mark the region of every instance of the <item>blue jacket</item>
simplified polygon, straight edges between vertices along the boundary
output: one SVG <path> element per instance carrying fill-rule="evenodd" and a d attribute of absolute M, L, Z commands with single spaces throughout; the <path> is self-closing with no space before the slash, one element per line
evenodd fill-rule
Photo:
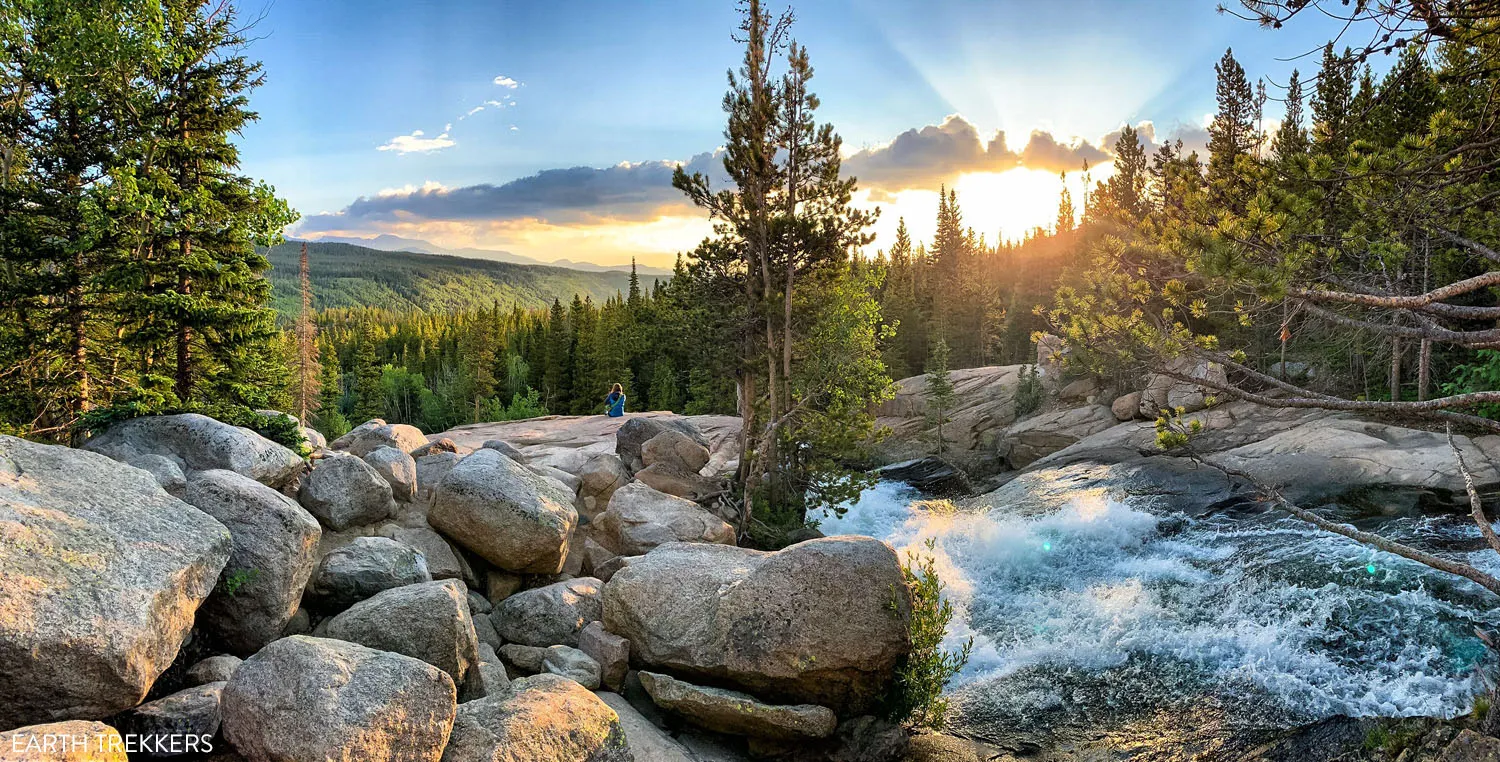
<path fill-rule="evenodd" d="M 608 417 L 619 417 L 623 416 L 627 396 L 622 393 L 611 392 L 605 400 Z"/>

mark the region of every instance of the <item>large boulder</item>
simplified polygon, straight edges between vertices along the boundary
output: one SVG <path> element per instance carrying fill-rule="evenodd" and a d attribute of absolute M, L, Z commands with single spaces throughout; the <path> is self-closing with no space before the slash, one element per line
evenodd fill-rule
<path fill-rule="evenodd" d="M 675 431 L 707 449 L 710 444 L 698 429 L 690 421 L 676 417 L 633 417 L 620 426 L 615 435 L 616 443 L 615 452 L 632 472 L 645 468 L 643 450 L 645 443 L 665 431 Z"/>
<path fill-rule="evenodd" d="M 1139 411 L 1140 416 L 1148 420 L 1156 420 L 1164 409 L 1175 410 L 1182 407 L 1186 413 L 1204 408 L 1208 398 L 1220 394 L 1214 387 L 1191 383 L 1163 374 L 1151 374 L 1148 379 L 1146 388 L 1142 390 Z M 1192 358 L 1184 355 L 1169 361 L 1165 370 L 1222 387 L 1227 384 L 1227 378 L 1222 365 Z"/>
<path fill-rule="evenodd" d="M 1010 365 L 953 370 L 949 375 L 955 391 L 954 403 L 946 412 L 947 421 L 943 428 L 944 440 L 954 453 L 973 453 L 991 450 L 1001 430 L 1016 420 L 1016 395 L 1024 365 Z M 889 462 L 918 458 L 930 452 L 935 441 L 934 420 L 928 397 L 928 377 L 921 375 L 898 380 L 894 397 L 881 403 L 876 410 L 878 426 L 890 429 L 892 433 L 879 448 Z"/>
<path fill-rule="evenodd" d="M 736 534 L 731 526 L 693 501 L 659 492 L 640 482 L 632 482 L 614 492 L 607 509 L 593 520 L 601 542 L 611 550 L 620 555 L 639 555 L 667 542 L 700 542 L 734 545 Z"/>
<path fill-rule="evenodd" d="M 690 473 L 696 473 L 709 462 L 710 454 L 706 445 L 697 441 L 680 431 L 672 429 L 668 429 L 654 436 L 641 446 L 641 459 L 646 468 L 658 463 L 664 463 Z"/>
<path fill-rule="evenodd" d="M 1007 429 L 1001 439 L 1000 452 L 1007 457 L 1012 467 L 1020 469 L 1045 456 L 1063 449 L 1087 437 L 1114 426 L 1119 423 L 1110 408 L 1102 405 L 1088 405 L 1083 407 L 1065 409 L 1037 415 L 1018 422 Z"/>
<path fill-rule="evenodd" d="M 496 605 L 491 614 L 491 620 L 501 637 L 509 643 L 543 647 L 560 644 L 577 647 L 580 632 L 590 623 L 602 619 L 602 584 L 595 578 L 577 578 L 514 594 Z"/>
<path fill-rule="evenodd" d="M 636 472 L 635 479 L 659 492 L 691 500 L 703 500 L 723 491 L 722 487 L 717 481 L 663 462 L 658 462 Z"/>
<path fill-rule="evenodd" d="M 419 659 L 445 671 L 461 689 L 478 661 L 478 644 L 465 589 L 460 581 L 448 580 L 405 586 L 384 591 L 354 605 L 330 620 L 324 632 L 326 637 L 360 644 L 375 649 L 397 653 Z"/>
<path fill-rule="evenodd" d="M 278 487 L 290 480 L 303 466 L 303 461 L 296 453 L 246 428 L 229 425 L 203 415 L 189 414 L 139 417 L 116 424 L 87 442 L 83 447 L 128 464 L 143 455 L 161 455 L 182 464 L 184 471 L 219 469 L 231 470 L 273 487 Z"/>
<path fill-rule="evenodd" d="M 141 702 L 159 675 L 171 664 L 192 627 L 195 614 L 213 588 L 231 553 L 231 535 L 218 521 L 163 491 L 150 474 L 95 453 L 0 436 L 0 637 L 0 729 L 36 723 L 107 716 Z"/>
<path fill-rule="evenodd" d="M 539 476 L 495 450 L 481 449 L 458 463 L 436 487 L 428 517 L 434 527 L 500 569 L 533 574 L 556 574 L 562 570 L 567 553 L 569 539 L 578 521 L 571 494 L 557 482 Z"/>
<path fill-rule="evenodd" d="M 619 457 L 612 453 L 596 453 L 588 458 L 582 465 L 578 473 L 581 483 L 578 493 L 578 503 L 584 517 L 591 521 L 595 516 L 606 508 L 615 491 L 629 483 L 632 477 Z"/>
<path fill-rule="evenodd" d="M 465 559 L 440 534 L 426 527 L 395 527 L 388 525 L 381 528 L 381 535 L 416 549 L 424 555 L 428 569 L 433 579 L 457 579 L 467 581 L 476 576 Z"/>
<path fill-rule="evenodd" d="M 442 757 L 443 762 L 632 762 L 618 715 L 598 697 L 574 681 L 553 674 L 541 674 L 512 681 L 509 692 L 466 703 L 459 708 L 447 748 Z"/>
<path fill-rule="evenodd" d="M 212 740 L 218 733 L 221 723 L 220 702 L 225 682 L 215 682 L 189 688 L 139 706 L 118 715 L 114 721 L 124 736 L 131 739 L 133 748 L 141 749 L 149 757 L 183 757 L 198 758 L 199 753 L 212 750 Z"/>
<path fill-rule="evenodd" d="M 404 453 L 410 453 L 428 444 L 428 438 L 416 427 L 404 424 L 387 424 L 379 419 L 374 419 L 353 429 L 330 444 L 329 449 L 344 451 L 357 457 L 362 457 L 381 447 L 387 446 L 392 447 Z"/>
<path fill-rule="evenodd" d="M 426 497 L 433 492 L 436 486 L 468 454 L 442 450 L 437 450 L 415 457 L 417 496 Z"/>
<path fill-rule="evenodd" d="M 382 446 L 366 454 L 362 459 L 368 464 L 390 485 L 394 499 L 404 502 L 411 501 L 416 493 L 418 473 L 416 463 L 412 456 L 394 447 Z"/>
<path fill-rule="evenodd" d="M 330 551 L 321 561 L 308 589 L 309 596 L 318 607 L 336 612 L 388 589 L 433 581 L 420 551 L 390 539 L 381 537 L 358 537 L 348 544 Z"/>
<path fill-rule="evenodd" d="M 415 658 L 335 640 L 296 636 L 274 642 L 239 666 L 223 691 L 221 707 L 223 734 L 250 762 L 295 762 L 326 759 L 377 762 L 435 762 L 441 758 L 452 728 L 457 705 L 455 685 L 446 672 Z"/>
<path fill-rule="evenodd" d="M 843 536 L 808 541 L 771 553 L 723 545 L 675 543 L 663 545 L 616 572 L 604 590 L 604 628 L 630 641 L 633 662 L 645 668 L 664 670 L 712 683 L 734 685 L 776 702 L 820 704 L 846 717 L 871 707 L 883 693 L 899 660 L 910 651 L 910 596 L 897 555 L 887 544 L 867 537 Z"/>
<path fill-rule="evenodd" d="M 35 725 L 0 732 L 0 758 L 8 762 L 129 762 L 123 738 L 115 728 L 100 722 L 77 720 Z"/>
<path fill-rule="evenodd" d="M 229 650 L 242 655 L 253 653 L 279 637 L 299 606 L 303 592 L 317 562 L 317 549 L 322 530 L 316 519 L 290 498 L 245 476 L 226 470 L 195 471 L 187 485 L 183 499 L 223 524 L 231 533 L 232 551 L 221 582 L 198 614 L 197 625 L 216 638 Z"/>
<path fill-rule="evenodd" d="M 826 707 L 808 704 L 794 705 L 775 705 L 767 704 L 747 694 L 731 690 L 694 685 L 668 676 L 641 670 L 639 676 L 643 687 L 658 706 L 681 715 L 704 727 L 722 733 L 780 740 L 816 739 L 831 736 L 838 722 L 834 712 Z"/>
<path fill-rule="evenodd" d="M 329 528 L 340 531 L 353 527 L 375 523 L 395 515 L 396 509 L 391 486 L 378 471 L 360 458 L 349 455 L 331 455 L 318 461 L 315 467 L 303 482 L 299 495 L 299 502 Z"/>

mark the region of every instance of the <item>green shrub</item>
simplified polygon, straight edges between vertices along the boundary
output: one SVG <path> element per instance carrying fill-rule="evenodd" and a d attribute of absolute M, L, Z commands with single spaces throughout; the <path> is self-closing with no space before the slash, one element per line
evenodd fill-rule
<path fill-rule="evenodd" d="M 1022 367 L 1015 396 L 1016 414 L 1018 418 L 1026 416 L 1040 408 L 1044 400 L 1045 392 L 1039 373 L 1034 365 L 1026 365 Z"/>
<path fill-rule="evenodd" d="M 908 551 L 903 573 L 911 593 L 911 650 L 899 666 L 884 705 L 888 717 L 911 727 L 943 728 L 946 723 L 949 706 L 943 692 L 949 681 L 963 669 L 972 652 L 973 638 L 969 638 L 958 652 L 943 651 L 942 644 L 954 612 L 952 604 L 941 596 L 944 585 L 936 573 L 931 552 L 935 546 L 933 540 L 928 539 L 926 555 Z"/>
<path fill-rule="evenodd" d="M 255 579 L 259 575 L 259 570 L 247 567 L 222 576 L 219 581 L 219 586 L 227 597 L 234 597 L 241 588 Z"/>

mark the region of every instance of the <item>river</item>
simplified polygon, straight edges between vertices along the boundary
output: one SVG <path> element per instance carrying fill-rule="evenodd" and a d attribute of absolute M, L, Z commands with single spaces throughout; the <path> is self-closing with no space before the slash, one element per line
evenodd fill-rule
<path fill-rule="evenodd" d="M 1264 734 L 1334 716 L 1445 716 L 1470 711 L 1477 686 L 1476 666 L 1489 659 L 1473 629 L 1500 625 L 1492 596 L 1470 583 L 1312 528 L 1286 515 L 1250 506 L 1206 511 L 1159 496 L 1135 496 L 1088 486 L 1089 466 L 1074 466 L 1038 476 L 1055 497 L 1043 508 L 1000 504 L 977 509 L 931 510 L 909 486 L 884 481 L 864 494 L 843 517 L 822 520 L 825 534 L 866 534 L 887 540 L 899 549 L 923 550 L 930 539 L 938 570 L 959 613 L 949 629 L 952 645 L 973 636 L 973 657 L 950 689 L 956 731 L 1015 750 L 1074 748 L 1227 750 L 1253 743 Z M 1477 528 L 1463 515 L 1412 510 L 1383 512 L 1333 505 L 1325 508 L 1341 518 L 1419 546 L 1457 554 L 1493 573 L 1500 572 L 1500 557 L 1482 547 Z M 1170 754 L 1145 754 L 1148 759 L 1176 758 Z"/>

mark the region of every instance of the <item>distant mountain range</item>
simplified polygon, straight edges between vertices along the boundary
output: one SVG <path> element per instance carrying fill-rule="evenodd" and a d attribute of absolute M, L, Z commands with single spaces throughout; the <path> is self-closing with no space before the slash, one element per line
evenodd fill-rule
<path fill-rule="evenodd" d="M 518 264 L 544 265 L 588 272 L 629 271 L 629 265 L 616 265 L 608 266 L 562 259 L 547 262 L 501 250 L 441 247 L 423 240 L 406 238 L 388 234 L 382 234 L 368 238 L 329 236 L 312 239 L 318 242 L 344 243 L 382 251 L 395 252 L 408 252 L 461 257 Z M 637 273 L 642 276 L 671 276 L 672 270 L 665 268 L 637 265 Z"/>
<path fill-rule="evenodd" d="M 397 310 L 419 309 L 436 312 L 468 311 L 497 303 L 507 310 L 516 304 L 524 308 L 544 307 L 559 299 L 566 305 L 576 293 L 600 302 L 629 289 L 629 269 L 589 271 L 552 265 L 507 262 L 454 255 L 380 249 L 340 242 L 308 241 L 311 281 L 316 309 L 375 307 Z M 301 241 L 289 241 L 265 251 L 274 268 L 269 274 L 273 289 L 273 305 L 282 315 L 293 316 L 300 309 L 299 260 Z M 643 274 L 643 286 L 648 288 L 659 275 Z"/>

